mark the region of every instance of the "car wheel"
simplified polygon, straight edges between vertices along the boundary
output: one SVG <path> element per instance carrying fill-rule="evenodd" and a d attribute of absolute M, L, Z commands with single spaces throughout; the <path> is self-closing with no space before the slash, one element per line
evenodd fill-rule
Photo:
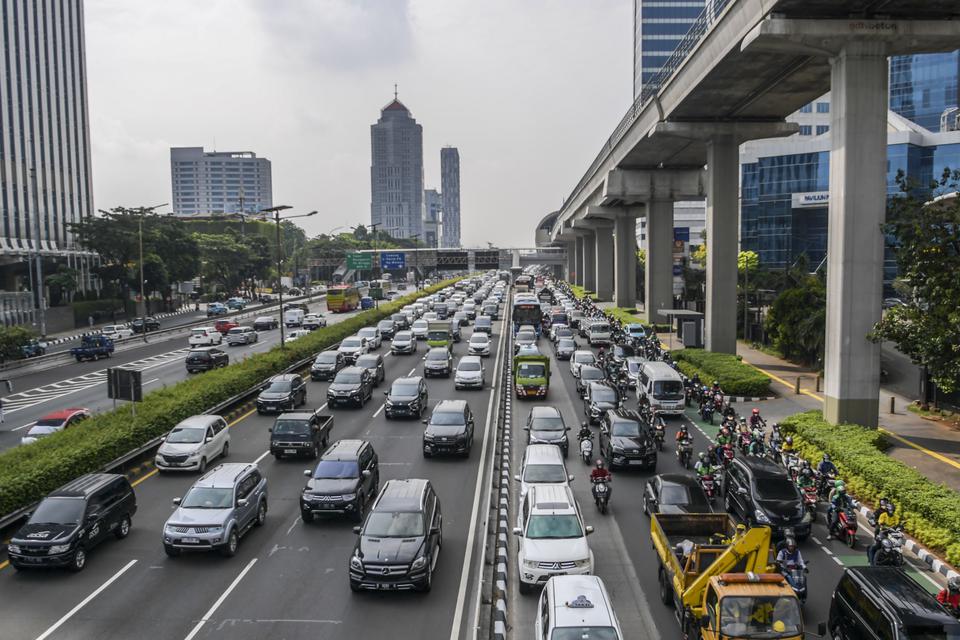
<path fill-rule="evenodd" d="M 357 593 L 361 592 L 361 590 L 358 585 L 357 586 L 354 582 L 350 581 L 349 585 L 350 589 L 353 593 Z"/>
<path fill-rule="evenodd" d="M 125 538 L 129 534 L 131 525 L 131 521 L 129 516 L 124 516 L 116 529 L 115 528 L 114 534 L 117 539 L 121 539 Z"/>
<path fill-rule="evenodd" d="M 205 457 L 203 457 L 200 461 L 198 468 L 198 472 L 201 474 L 205 473 L 207 465 L 207 461 Z"/>
<path fill-rule="evenodd" d="M 220 548 L 220 553 L 225 557 L 232 557 L 236 554 L 238 546 L 238 537 L 235 529 L 232 529 L 228 537 L 226 544 Z"/>
<path fill-rule="evenodd" d="M 229 454 L 229 442 L 226 442 L 223 447 L 221 454 L 222 458 L 227 458 Z"/>
<path fill-rule="evenodd" d="M 432 588 L 432 577 L 433 571 L 432 567 L 429 567 L 427 573 L 425 580 L 421 587 L 419 589 L 420 592 L 426 593 L 430 592 Z"/>
<path fill-rule="evenodd" d="M 259 527 L 264 525 L 266 519 L 267 509 L 267 504 L 266 500 L 263 500 L 258 507 L 257 516 L 255 523 L 255 525 Z"/>
<path fill-rule="evenodd" d="M 181 555 L 181 550 L 175 547 L 168 545 L 164 545 L 164 550 L 167 556 L 173 558 L 177 557 Z"/>
<path fill-rule="evenodd" d="M 82 547 L 77 549 L 73 557 L 69 566 L 69 569 L 74 572 L 79 572 L 84 569 L 86 562 L 86 555 L 85 551 Z"/>

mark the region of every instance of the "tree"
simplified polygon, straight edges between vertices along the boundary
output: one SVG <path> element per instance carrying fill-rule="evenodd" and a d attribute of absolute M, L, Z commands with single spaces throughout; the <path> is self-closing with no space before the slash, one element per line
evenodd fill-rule
<path fill-rule="evenodd" d="M 824 282 L 818 277 L 808 275 L 799 286 L 790 288 L 781 292 L 772 303 L 765 322 L 765 329 L 774 347 L 786 358 L 808 364 L 822 364 L 824 351 L 826 318 L 826 290 Z"/>
<path fill-rule="evenodd" d="M 249 266 L 253 260 L 253 255 L 248 245 L 237 241 L 236 237 L 231 234 L 220 235 L 206 234 L 196 234 L 196 239 L 200 248 L 203 262 L 203 273 L 205 278 L 221 285 L 229 292 L 238 289 L 247 275 Z"/>
<path fill-rule="evenodd" d="M 757 272 L 759 268 L 759 257 L 757 253 L 751 250 L 747 250 L 745 251 L 740 251 L 737 258 L 738 266 L 738 272 L 742 274 L 747 271 L 749 275 Z"/>
<path fill-rule="evenodd" d="M 76 290 L 78 284 L 77 277 L 78 273 L 77 270 L 70 268 L 63 264 L 59 264 L 56 273 L 48 275 L 44 280 L 51 292 L 51 306 L 58 306 L 62 300 L 69 300 L 70 294 Z"/>
<path fill-rule="evenodd" d="M 927 369 L 931 378 L 940 390 L 950 394 L 960 388 L 960 238 L 960 194 L 957 190 L 960 179 L 960 170 L 945 169 L 940 179 L 929 186 L 931 192 L 936 193 L 953 192 L 950 196 L 926 203 L 923 193 L 906 180 L 902 172 L 896 177 L 902 194 L 889 200 L 884 231 L 897 261 L 900 278 L 911 293 L 904 304 L 888 310 L 869 337 L 875 341 L 888 340 L 896 344 L 899 350 Z"/>
<path fill-rule="evenodd" d="M 21 347 L 34 338 L 33 332 L 26 328 L 21 326 L 0 326 L 0 363 L 10 360 L 18 359 L 22 357 Z"/>

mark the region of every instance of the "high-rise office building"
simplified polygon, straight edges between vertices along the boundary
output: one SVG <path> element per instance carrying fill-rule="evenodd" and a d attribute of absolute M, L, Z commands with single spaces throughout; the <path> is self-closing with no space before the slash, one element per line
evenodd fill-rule
<path fill-rule="evenodd" d="M 49 270 L 55 260 L 79 271 L 79 289 L 84 291 L 96 282 L 90 274 L 90 262 L 94 257 L 78 247 L 67 225 L 80 222 L 93 214 L 83 3 L 79 0 L 0 0 L 0 291 L 40 290 L 32 286 L 34 258 L 38 253 Z M 4 295 L 0 314 L 19 303 Z M 3 316 L 0 324 L 11 321 Z"/>
<path fill-rule="evenodd" d="M 672 54 L 691 26 L 699 17 L 710 0 L 634 0 L 634 38 L 633 61 L 634 73 L 633 82 L 634 98 L 639 97 L 643 86 L 664 64 Z"/>
<path fill-rule="evenodd" d="M 444 147 L 441 151 L 441 178 L 442 208 L 443 212 L 441 246 L 445 248 L 457 248 L 461 246 L 460 174 L 460 159 L 458 149 L 454 147 Z"/>
<path fill-rule="evenodd" d="M 272 206 L 272 173 L 270 161 L 251 152 L 207 152 L 201 147 L 175 147 L 170 150 L 173 213 L 177 215 L 184 216 L 253 212 Z"/>
<path fill-rule="evenodd" d="M 946 53 L 895 56 L 890 59 L 889 85 L 891 110 L 932 132 L 941 131 L 941 117 L 945 111 L 958 108 L 960 101 L 960 50 Z M 946 130 L 956 128 L 956 112 L 952 112 Z"/>
<path fill-rule="evenodd" d="M 439 234 L 442 212 L 442 196 L 436 189 L 428 189 L 424 191 L 425 215 L 423 226 L 423 234 L 421 241 L 426 247 L 433 248 L 438 248 L 439 244 Z"/>
<path fill-rule="evenodd" d="M 422 126 L 417 123 L 407 108 L 396 98 L 382 109 L 379 120 L 371 126 L 372 161 L 371 168 L 371 222 L 395 238 L 406 238 L 416 234 L 422 234 L 424 188 L 422 138 Z"/>

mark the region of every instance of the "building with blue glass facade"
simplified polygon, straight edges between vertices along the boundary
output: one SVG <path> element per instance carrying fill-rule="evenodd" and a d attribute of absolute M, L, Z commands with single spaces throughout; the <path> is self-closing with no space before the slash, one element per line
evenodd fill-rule
<path fill-rule="evenodd" d="M 703 11 L 708 0 L 634 0 L 634 48 L 633 52 L 634 68 L 633 88 L 635 98 L 639 96 L 643 86 L 665 63 L 689 29 Z"/>
<path fill-rule="evenodd" d="M 948 53 L 924 54 L 892 57 L 890 61 L 889 84 L 891 110 L 931 131 L 956 128 L 956 111 L 951 114 L 947 127 L 941 127 L 941 116 L 946 112 L 950 115 L 960 104 L 960 50 Z"/>

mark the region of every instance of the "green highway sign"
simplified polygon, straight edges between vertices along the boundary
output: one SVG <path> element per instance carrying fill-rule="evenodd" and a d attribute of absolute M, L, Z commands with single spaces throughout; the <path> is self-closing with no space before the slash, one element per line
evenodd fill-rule
<path fill-rule="evenodd" d="M 350 253 L 346 255 L 347 269 L 372 269 L 372 254 L 368 253 Z"/>

